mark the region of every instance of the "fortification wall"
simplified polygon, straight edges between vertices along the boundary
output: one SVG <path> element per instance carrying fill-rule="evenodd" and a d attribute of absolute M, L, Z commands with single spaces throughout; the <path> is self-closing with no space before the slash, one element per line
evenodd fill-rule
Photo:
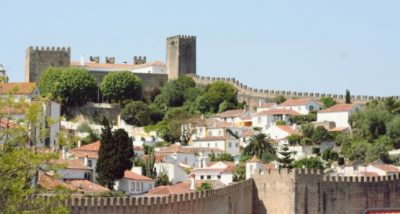
<path fill-rule="evenodd" d="M 213 190 L 198 192 L 183 194 L 158 197 L 143 196 L 139 197 L 119 198 L 76 198 L 68 202 L 71 209 L 71 213 L 76 214 L 139 214 L 144 213 L 153 214 L 181 214 L 186 213 L 197 214 L 201 214 L 205 213 L 210 214 L 219 214 L 223 213 L 230 214 L 252 214 L 252 200 L 253 184 L 252 180 L 248 180 L 224 188 Z"/>
<path fill-rule="evenodd" d="M 162 87 L 168 80 L 168 75 L 166 74 L 143 73 L 142 73 L 134 73 L 142 79 L 143 83 L 143 90 L 145 93 L 149 93 L 156 89 L 158 89 Z M 108 72 L 98 71 L 90 71 L 90 73 L 94 75 L 98 84 L 101 82 L 104 77 Z"/>
<path fill-rule="evenodd" d="M 43 71 L 49 67 L 62 67 L 70 65 L 71 51 L 70 47 L 30 47 L 26 49 L 25 68 L 25 82 L 35 82 L 39 79 L 40 75 Z"/>
<path fill-rule="evenodd" d="M 258 197 L 265 207 L 268 214 L 281 213 L 288 213 L 305 214 L 309 213 L 324 214 L 334 214 L 338 213 L 347 214 L 360 213 L 368 208 L 400 208 L 400 180 L 399 175 L 370 177 L 334 177 L 324 176 L 322 170 L 285 170 L 277 171 L 273 171 L 257 172 L 254 176 L 255 187 L 258 191 Z M 254 206 L 255 213 L 264 213 L 259 206 Z M 284 206 L 285 202 L 289 205 Z M 288 192 L 292 194 L 285 194 Z"/>
<path fill-rule="evenodd" d="M 278 95 L 282 95 L 288 98 L 298 97 L 296 98 L 308 97 L 312 98 L 319 99 L 323 97 L 330 97 L 335 99 L 339 101 L 344 101 L 345 97 L 344 95 L 340 94 L 321 93 L 307 92 L 288 91 L 282 90 L 277 90 L 259 89 L 250 87 L 240 82 L 234 78 L 216 77 L 211 77 L 195 75 L 190 75 L 195 81 L 197 85 L 203 86 L 217 81 L 221 81 L 229 83 L 233 85 L 238 91 L 238 97 L 240 101 L 245 101 L 251 106 L 257 106 L 260 99 L 272 99 Z M 352 101 L 361 102 L 365 102 L 373 100 L 380 100 L 386 98 L 379 96 L 355 95 L 351 95 Z M 400 99 L 400 96 L 395 96 L 394 99 Z"/>

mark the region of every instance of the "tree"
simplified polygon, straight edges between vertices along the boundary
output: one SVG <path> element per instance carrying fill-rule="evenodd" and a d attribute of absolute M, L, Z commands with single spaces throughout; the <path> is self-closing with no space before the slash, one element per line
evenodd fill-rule
<path fill-rule="evenodd" d="M 353 132 L 357 138 L 364 138 L 370 141 L 377 139 L 378 137 L 386 134 L 386 123 L 391 120 L 391 115 L 386 111 L 382 111 L 378 106 L 373 108 L 367 108 L 366 110 L 360 111 L 355 113 L 350 116 L 350 122 L 353 129 Z"/>
<path fill-rule="evenodd" d="M 345 99 L 345 103 L 347 104 L 351 104 L 351 98 L 350 91 L 348 90 L 346 90 Z"/>
<path fill-rule="evenodd" d="M 274 99 L 275 103 L 280 104 L 286 101 L 286 98 L 282 95 L 277 95 Z"/>
<path fill-rule="evenodd" d="M 308 157 L 310 158 L 305 158 L 295 161 L 293 165 L 294 165 L 295 168 L 299 168 L 316 169 L 323 169 L 324 167 L 323 163 L 322 162 L 319 157 Z"/>
<path fill-rule="evenodd" d="M 90 127 L 88 123 L 82 123 L 77 127 L 77 131 L 82 133 L 86 133 L 88 135 L 82 139 L 81 138 L 82 145 L 86 145 L 94 142 L 99 140 L 100 139 L 99 134 Z"/>
<path fill-rule="evenodd" d="M 234 161 L 234 159 L 231 154 L 227 153 L 223 153 L 219 155 L 216 156 L 213 152 L 209 154 L 210 161 L 214 162 L 219 161 L 232 161 L 230 162 Z"/>
<path fill-rule="evenodd" d="M 132 101 L 127 104 L 126 104 L 121 113 L 121 118 L 129 124 L 131 125 L 138 126 L 144 126 L 148 125 L 152 123 L 152 111 L 149 107 L 148 105 L 141 101 Z"/>
<path fill-rule="evenodd" d="M 317 114 L 314 112 L 310 112 L 309 114 L 305 115 L 296 115 L 290 116 L 290 121 L 295 124 L 300 125 L 313 122 L 317 120 Z"/>
<path fill-rule="evenodd" d="M 393 139 L 394 143 L 396 146 L 400 145 L 400 116 L 397 116 L 391 120 L 387 125 L 387 135 Z"/>
<path fill-rule="evenodd" d="M 168 172 L 167 172 L 165 168 L 162 168 L 160 171 L 160 172 L 157 176 L 155 180 L 156 180 L 156 184 L 154 185 L 159 186 L 165 185 L 169 185 L 172 183 L 169 180 Z"/>
<path fill-rule="evenodd" d="M 151 178 L 155 179 L 157 175 L 156 168 L 154 167 L 155 161 L 155 153 L 154 148 L 153 151 L 152 149 L 148 155 L 147 159 L 145 160 L 144 171 L 144 175 Z"/>
<path fill-rule="evenodd" d="M 166 110 L 169 107 L 178 107 L 182 106 L 185 101 L 185 97 L 188 99 L 193 99 L 196 95 L 198 91 L 194 89 L 190 89 L 196 87 L 195 86 L 195 83 L 193 79 L 189 77 L 185 76 L 181 76 L 176 80 L 171 81 L 165 84 L 161 89 L 161 93 L 155 98 L 155 102 L 162 110 Z"/>
<path fill-rule="evenodd" d="M 120 71 L 116 72 L 111 72 L 106 75 L 103 79 L 100 85 L 100 89 L 103 96 L 110 102 L 117 102 L 121 103 L 126 100 L 133 99 L 137 100 L 141 98 L 142 94 L 142 80 L 135 74 L 130 71 Z"/>
<path fill-rule="evenodd" d="M 282 168 L 292 168 L 292 166 L 291 165 L 294 160 L 291 156 L 293 152 L 289 151 L 289 148 L 286 146 L 285 145 L 279 153 L 282 157 L 277 159 L 279 163 L 280 163 Z"/>
<path fill-rule="evenodd" d="M 301 131 L 304 137 L 306 137 L 310 139 L 311 139 L 314 133 L 314 124 L 310 123 L 306 123 L 306 124 L 301 125 Z"/>
<path fill-rule="evenodd" d="M 212 189 L 212 185 L 211 183 L 203 182 L 200 186 L 196 188 L 196 192 L 198 192 L 206 190 L 210 190 Z"/>
<path fill-rule="evenodd" d="M 337 103 L 333 98 L 329 97 L 324 97 L 319 100 L 323 103 L 324 108 L 328 108 L 335 105 Z"/>
<path fill-rule="evenodd" d="M 44 172 L 53 171 L 62 168 L 53 162 L 58 158 L 59 154 L 52 152 L 45 153 L 36 148 L 37 145 L 30 140 L 30 133 L 33 128 L 45 134 L 39 136 L 38 142 L 49 136 L 45 130 L 45 124 L 41 122 L 43 118 L 43 108 L 41 108 L 44 103 L 40 98 L 35 105 L 28 105 L 24 100 L 16 101 L 12 93 L 8 95 L 0 97 L 0 109 L 14 109 L 24 105 L 27 109 L 26 116 L 17 120 L 12 118 L 10 113 L 2 110 L 0 114 L 3 126 L 0 130 L 0 137 L 1 141 L 0 152 L 0 213 L 69 213 L 69 209 L 62 204 L 70 196 L 65 189 L 59 188 L 52 192 L 53 196 L 46 200 L 42 197 L 34 197 L 44 192 L 38 186 L 38 181 L 39 173 Z"/>
<path fill-rule="evenodd" d="M 329 131 L 322 126 L 317 126 L 314 130 L 313 134 L 311 139 L 314 143 L 319 144 L 324 141 L 331 139 L 331 134 L 330 136 Z"/>
<path fill-rule="evenodd" d="M 383 102 L 385 107 L 388 112 L 392 114 L 393 113 L 400 113 L 400 101 L 398 101 L 393 97 L 388 97 L 383 100 Z"/>
<path fill-rule="evenodd" d="M 267 162 L 276 158 L 276 152 L 272 145 L 273 141 L 271 138 L 263 133 L 259 133 L 259 134 L 254 135 L 250 138 L 248 146 L 246 147 L 244 151 L 244 155 L 251 156 L 252 156 L 256 155 L 257 157 L 265 162 Z"/>
<path fill-rule="evenodd" d="M 38 85 L 42 95 L 49 96 L 50 99 L 60 102 L 68 107 L 71 106 L 79 106 L 84 104 L 89 101 L 95 100 L 97 93 L 97 87 L 95 78 L 87 70 L 79 68 L 69 67 L 50 67 L 43 72 L 40 77 L 38 81 Z"/>
<path fill-rule="evenodd" d="M 130 170 L 132 167 L 132 161 L 134 154 L 132 140 L 128 135 L 123 129 L 117 129 L 113 133 L 107 119 L 103 118 L 102 126 L 103 125 L 100 142 L 99 156 L 96 167 L 96 171 L 98 175 L 97 179 L 100 184 L 106 186 L 110 189 L 113 189 L 115 181 L 122 178 L 124 175 L 125 170 Z"/>
<path fill-rule="evenodd" d="M 218 81 L 208 85 L 207 86 L 203 95 L 205 101 L 207 105 L 208 112 L 215 113 L 219 112 L 225 108 L 225 106 L 229 106 L 229 108 L 233 106 L 237 106 L 238 105 L 237 96 L 237 90 L 231 84 L 219 81 Z M 220 105 L 225 102 L 226 103 L 221 106 Z M 220 110 L 220 107 L 224 107 L 222 108 Z"/>
<path fill-rule="evenodd" d="M 241 164 L 236 165 L 233 175 L 233 181 L 236 182 L 241 181 L 246 179 L 246 168 L 244 164 L 243 163 L 239 163 Z"/>

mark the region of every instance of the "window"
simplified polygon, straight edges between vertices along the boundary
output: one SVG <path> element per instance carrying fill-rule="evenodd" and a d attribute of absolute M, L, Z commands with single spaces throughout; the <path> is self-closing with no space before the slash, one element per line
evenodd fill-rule
<path fill-rule="evenodd" d="M 88 164 L 87 162 L 88 166 L 88 167 L 92 167 L 92 160 L 88 160 Z"/>
<path fill-rule="evenodd" d="M 222 136 L 222 131 L 220 129 L 218 132 L 218 136 Z"/>
<path fill-rule="evenodd" d="M 210 147 L 210 143 L 208 143 L 208 149 Z"/>
<path fill-rule="evenodd" d="M 139 191 L 139 182 L 137 182 L 136 187 L 136 191 Z"/>
<path fill-rule="evenodd" d="M 211 179 L 211 175 L 207 175 L 207 180 L 210 180 Z"/>
<path fill-rule="evenodd" d="M 230 145 L 227 147 L 231 148 L 232 147 L 232 143 L 230 141 L 228 145 Z"/>
<path fill-rule="evenodd" d="M 310 111 L 313 111 L 314 110 L 314 106 L 311 105 L 309 108 Z"/>
<path fill-rule="evenodd" d="M 215 143 L 215 148 L 219 147 L 218 146 L 218 143 Z"/>
<path fill-rule="evenodd" d="M 221 179 L 221 175 L 218 175 L 217 178 L 220 179 Z"/>
<path fill-rule="evenodd" d="M 131 192 L 135 191 L 135 182 L 131 182 Z"/>
<path fill-rule="evenodd" d="M 202 134 L 203 130 L 202 128 L 199 128 L 199 133 Z"/>
<path fill-rule="evenodd" d="M 202 176 L 201 174 L 200 179 L 203 180 L 204 178 L 203 174 Z"/>
<path fill-rule="evenodd" d="M 258 116 L 257 120 L 258 124 L 261 124 L 262 121 L 260 116 L 259 118 Z"/>
<path fill-rule="evenodd" d="M 235 143 L 236 148 L 240 147 L 239 146 L 238 143 Z"/>
<path fill-rule="evenodd" d="M 143 191 L 143 182 L 141 182 L 141 191 Z"/>
<path fill-rule="evenodd" d="M 298 110 L 301 110 L 301 107 L 299 105 Z"/>
<path fill-rule="evenodd" d="M 152 189 L 152 184 L 149 184 L 149 189 Z"/>
<path fill-rule="evenodd" d="M 212 131 L 208 131 L 208 136 L 212 136 Z"/>
<path fill-rule="evenodd" d="M 184 163 L 187 163 L 187 157 L 184 158 Z"/>

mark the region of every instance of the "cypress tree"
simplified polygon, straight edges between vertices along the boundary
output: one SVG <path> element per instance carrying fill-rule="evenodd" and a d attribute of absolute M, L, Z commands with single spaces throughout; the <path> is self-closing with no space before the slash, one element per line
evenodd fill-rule
<path fill-rule="evenodd" d="M 346 104 L 351 104 L 351 98 L 350 91 L 348 90 L 346 90 L 345 100 Z"/>
<path fill-rule="evenodd" d="M 106 118 L 103 118 L 102 124 L 103 126 L 100 142 L 99 156 L 96 167 L 97 177 L 98 182 L 102 185 L 106 186 L 110 189 L 114 189 L 113 188 L 115 181 L 122 178 L 125 170 L 131 169 L 132 165 L 132 159 L 134 155 L 132 140 L 128 135 L 123 129 L 119 129 L 113 132 L 111 131 L 111 127 L 109 123 Z"/>

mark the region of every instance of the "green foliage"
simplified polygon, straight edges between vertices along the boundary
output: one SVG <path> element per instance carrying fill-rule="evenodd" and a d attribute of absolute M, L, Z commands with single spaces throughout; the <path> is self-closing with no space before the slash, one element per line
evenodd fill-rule
<path fill-rule="evenodd" d="M 268 136 L 263 133 L 259 133 L 259 134 L 254 135 L 250 138 L 248 146 L 246 147 L 244 151 L 244 155 L 250 156 L 254 156 L 255 155 L 260 159 L 265 162 L 268 162 L 275 159 L 276 157 L 276 152 L 273 146 L 272 147 L 273 140 Z"/>
<path fill-rule="evenodd" d="M 77 131 L 83 133 L 87 133 L 87 136 L 82 139 L 81 138 L 82 145 L 85 145 L 98 141 L 100 138 L 99 134 L 90 127 L 88 123 L 82 123 L 77 127 Z"/>
<path fill-rule="evenodd" d="M 288 136 L 288 141 L 291 145 L 294 144 L 299 144 L 302 139 L 302 137 L 298 134 L 292 134 Z"/>
<path fill-rule="evenodd" d="M 353 132 L 357 138 L 362 138 L 367 140 L 372 141 L 376 139 L 380 136 L 386 134 L 386 124 L 391 118 L 390 114 L 386 111 L 384 111 L 378 107 L 368 108 L 363 111 L 357 112 L 351 115 L 350 120 L 353 130 Z"/>
<path fill-rule="evenodd" d="M 219 161 L 234 161 L 234 159 L 231 154 L 227 153 L 223 153 L 219 155 L 215 155 L 214 151 L 213 153 L 212 151 L 209 155 L 209 157 L 210 161 L 214 162 Z"/>
<path fill-rule="evenodd" d="M 236 165 L 235 169 L 233 173 L 233 181 L 236 182 L 240 181 L 245 180 L 246 177 L 245 172 L 246 174 L 246 169 L 245 164 L 241 163 L 241 164 Z"/>
<path fill-rule="evenodd" d="M 338 103 L 332 98 L 330 97 L 324 97 L 319 100 L 323 103 L 324 108 L 328 108 L 335 105 L 336 104 Z"/>
<path fill-rule="evenodd" d="M 319 144 L 324 141 L 331 139 L 331 135 L 330 135 L 329 131 L 322 126 L 317 126 L 314 130 L 311 140 L 315 143 Z"/>
<path fill-rule="evenodd" d="M 322 154 L 322 159 L 326 161 L 328 161 L 331 153 L 331 149 L 327 149 L 323 151 Z"/>
<path fill-rule="evenodd" d="M 329 158 L 329 160 L 334 161 L 338 161 L 339 157 L 339 154 L 335 151 L 331 151 Z"/>
<path fill-rule="evenodd" d="M 277 122 L 276 120 L 276 124 L 277 126 L 282 125 L 286 125 L 286 122 L 282 120 L 278 120 Z"/>
<path fill-rule="evenodd" d="M 173 184 L 169 181 L 168 172 L 163 168 L 158 175 L 157 174 L 155 181 L 156 179 L 156 184 L 154 185 L 158 186 L 167 185 Z"/>
<path fill-rule="evenodd" d="M 195 87 L 195 83 L 193 79 L 189 77 L 184 76 L 180 76 L 177 80 L 171 81 L 165 84 L 161 89 L 161 93 L 155 98 L 155 102 L 160 108 L 164 110 L 168 108 L 169 107 L 177 107 L 182 106 L 185 101 L 185 94 L 188 99 L 194 99 L 195 96 L 198 91 L 194 89 L 187 91 L 189 88 L 193 88 Z"/>
<path fill-rule="evenodd" d="M 348 144 L 350 143 L 350 137 L 348 133 L 343 132 L 343 133 L 338 134 L 335 138 L 335 142 L 337 146 Z"/>
<path fill-rule="evenodd" d="M 103 79 L 100 85 L 100 89 L 102 94 L 107 101 L 111 102 L 118 102 L 120 103 L 126 100 L 133 99 L 140 99 L 142 95 L 142 80 L 135 74 L 130 71 L 119 71 L 115 72 L 111 72 L 106 75 Z"/>
<path fill-rule="evenodd" d="M 144 163 L 144 175 L 151 178 L 155 179 L 157 175 L 156 168 L 154 167 L 155 161 L 155 152 L 153 148 L 149 153 L 147 158 Z"/>
<path fill-rule="evenodd" d="M 207 108 L 207 112 L 217 113 L 222 111 L 222 109 L 220 109 L 220 105 L 225 102 L 226 103 L 222 105 L 222 107 L 226 107 L 237 106 L 238 103 L 237 98 L 237 91 L 231 84 L 223 82 L 214 82 L 214 83 L 207 85 L 207 86 L 203 95 L 205 101 L 207 105 L 206 108 Z"/>
<path fill-rule="evenodd" d="M 98 175 L 97 179 L 100 184 L 106 186 L 110 189 L 113 189 L 115 181 L 122 178 L 124 174 L 125 170 L 130 170 L 132 167 L 132 161 L 134 154 L 132 139 L 128 135 L 123 129 L 118 129 L 112 132 L 108 121 L 104 117 L 102 124 L 104 128 L 102 130 L 100 143 L 99 156 L 96 167 L 96 171 Z"/>
<path fill-rule="evenodd" d="M 380 160 L 387 163 L 390 162 L 390 159 L 387 152 L 393 149 L 393 142 L 391 138 L 387 136 L 383 136 L 381 137 L 380 137 L 373 143 L 371 147 L 368 151 L 365 159 L 366 159 L 367 164 L 376 160 Z"/>
<path fill-rule="evenodd" d="M 210 190 L 212 189 L 212 185 L 211 183 L 203 182 L 200 186 L 196 188 L 196 192 L 198 192 L 206 190 Z"/>
<path fill-rule="evenodd" d="M 345 98 L 345 102 L 346 104 L 350 104 L 351 102 L 351 98 L 350 91 L 348 90 L 346 90 Z"/>
<path fill-rule="evenodd" d="M 295 160 L 290 156 L 294 153 L 288 150 L 290 149 L 286 146 L 285 145 L 279 153 L 282 157 L 281 158 L 277 158 L 277 160 L 281 165 L 282 168 L 292 168 L 292 162 Z"/>
<path fill-rule="evenodd" d="M 274 102 L 278 104 L 280 104 L 286 101 L 286 98 L 282 95 L 278 95 L 274 98 Z"/>
<path fill-rule="evenodd" d="M 121 113 L 121 118 L 127 122 L 128 124 L 136 126 L 146 126 L 152 123 L 152 110 L 148 107 L 150 106 L 141 101 L 132 101 L 127 104 L 126 104 Z"/>
<path fill-rule="evenodd" d="M 400 101 L 397 100 L 393 97 L 388 97 L 383 100 L 384 107 L 388 112 L 392 114 L 393 113 L 398 113 L 396 114 L 400 113 Z"/>
<path fill-rule="evenodd" d="M 181 128 L 183 124 L 188 124 L 190 116 L 183 108 L 170 108 L 166 113 L 164 117 L 163 121 L 160 122 L 154 127 L 157 132 L 158 136 L 159 136 L 165 141 L 171 143 L 180 142 L 184 145 L 186 145 L 190 139 L 193 133 L 194 129 L 190 127 Z"/>
<path fill-rule="evenodd" d="M 296 124 L 299 125 L 305 124 L 313 122 L 317 120 L 317 114 L 314 112 L 310 112 L 309 114 L 305 115 L 298 115 L 290 116 L 290 120 L 291 122 Z"/>
<path fill-rule="evenodd" d="M 387 135 L 394 140 L 394 145 L 396 145 L 396 147 L 399 147 L 400 143 L 400 115 L 396 116 L 391 120 L 391 121 L 387 123 Z"/>
<path fill-rule="evenodd" d="M 308 123 L 301 125 L 301 131 L 304 137 L 306 137 L 310 139 L 313 137 L 314 131 L 314 125 L 311 123 Z"/>
<path fill-rule="evenodd" d="M 343 157 L 339 157 L 338 161 L 338 165 L 341 166 L 345 164 L 345 161 Z"/>
<path fill-rule="evenodd" d="M 97 87 L 95 78 L 87 70 L 79 68 L 69 67 L 60 67 L 56 68 L 50 67 L 43 72 L 38 81 L 38 85 L 41 93 L 43 95 L 49 96 L 50 99 L 60 102 L 68 107 L 69 106 L 79 106 L 84 104 L 89 101 L 95 100 L 97 93 Z"/>
<path fill-rule="evenodd" d="M 310 158 L 305 158 L 295 161 L 294 164 L 293 164 L 295 168 L 299 168 L 316 169 L 322 169 L 324 168 L 324 164 L 323 163 L 319 157 L 308 157 Z"/>

